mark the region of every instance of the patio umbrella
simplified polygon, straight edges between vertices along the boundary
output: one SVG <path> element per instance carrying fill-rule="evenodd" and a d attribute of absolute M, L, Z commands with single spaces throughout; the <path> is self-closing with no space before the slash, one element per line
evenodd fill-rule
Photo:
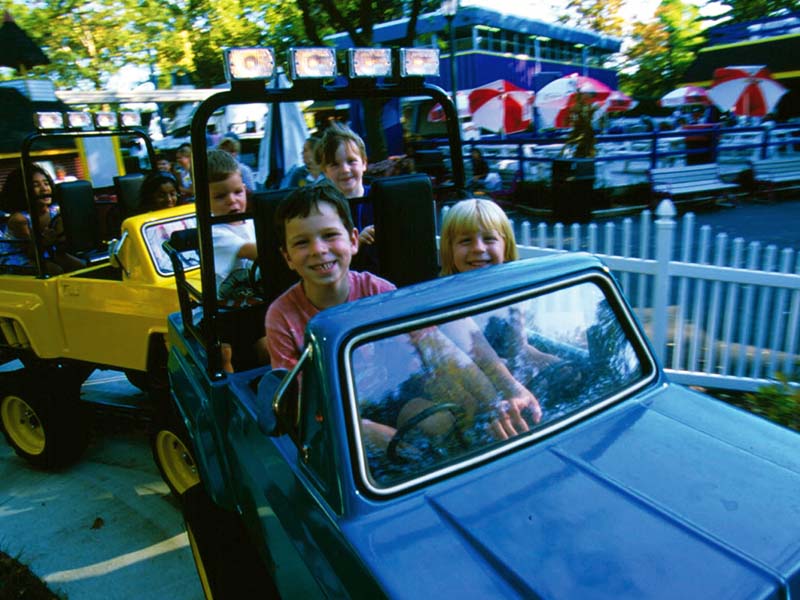
<path fill-rule="evenodd" d="M 682 86 L 668 93 L 659 100 L 659 104 L 663 107 L 668 107 L 673 108 L 699 104 L 709 106 L 711 102 L 708 97 L 707 92 L 704 88 L 693 86 Z"/>
<path fill-rule="evenodd" d="M 712 101 L 723 111 L 731 111 L 740 116 L 762 116 L 773 111 L 780 99 L 789 90 L 773 79 L 768 69 L 764 66 L 733 66 L 715 69 L 713 76 L 713 84 L 708 94 Z"/>
<path fill-rule="evenodd" d="M 265 118 L 264 134 L 259 146 L 257 181 L 264 182 L 267 187 L 277 184 L 281 179 L 293 166 L 302 162 L 302 149 L 308 134 L 308 130 L 299 102 L 284 102 L 282 103 L 272 103 Z M 277 88 L 285 88 L 291 85 L 285 74 L 281 71 L 274 76 L 271 85 Z"/>
<path fill-rule="evenodd" d="M 471 90 L 459 90 L 456 95 L 457 101 L 457 109 L 458 117 L 461 118 L 467 117 L 470 115 L 467 98 L 468 94 Z M 440 103 L 437 102 L 432 105 L 428 112 L 426 117 L 428 122 L 443 122 L 447 120 L 443 109 Z"/>
<path fill-rule="evenodd" d="M 603 110 L 607 113 L 612 113 L 625 112 L 634 108 L 638 105 L 638 102 L 626 94 L 618 90 L 611 92 L 602 105 Z"/>
<path fill-rule="evenodd" d="M 569 126 L 568 120 L 570 111 L 575 104 L 578 94 L 582 94 L 589 99 L 590 103 L 602 104 L 613 91 L 607 85 L 593 78 L 573 73 L 567 76 L 552 81 L 537 92 L 534 105 L 539 111 L 542 127 L 565 127 Z"/>
<path fill-rule="evenodd" d="M 532 113 L 531 109 L 534 93 L 505 80 L 500 79 L 473 89 L 468 96 L 468 104 L 473 123 L 487 130 L 507 134 L 524 131 L 530 126 L 532 119 Z"/>
<path fill-rule="evenodd" d="M 3 23 L 0 27 L 0 65 L 16 69 L 21 75 L 25 75 L 27 70 L 35 66 L 49 64 L 50 60 L 33 40 L 16 24 L 10 13 L 6 11 L 3 19 Z"/>

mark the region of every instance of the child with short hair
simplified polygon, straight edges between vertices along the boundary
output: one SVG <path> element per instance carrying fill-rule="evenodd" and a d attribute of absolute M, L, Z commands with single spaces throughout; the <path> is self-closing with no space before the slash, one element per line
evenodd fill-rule
<path fill-rule="evenodd" d="M 333 121 L 325 130 L 316 148 L 315 158 L 323 173 L 341 192 L 348 199 L 365 197 L 370 188 L 364 185 L 363 176 L 367 168 L 367 153 L 365 144 L 362 138 L 345 124 Z M 356 207 L 355 224 L 360 231 L 359 237 L 362 244 L 370 245 L 374 243 L 373 212 L 370 205 L 360 202 Z"/>
<path fill-rule="evenodd" d="M 184 143 L 177 149 L 175 163 L 173 166 L 173 174 L 178 182 L 179 186 L 179 190 L 183 202 L 192 202 L 194 197 L 194 192 L 191 169 L 192 151 L 190 144 Z"/>
<path fill-rule="evenodd" d="M 368 272 L 350 271 L 350 264 L 359 247 L 358 233 L 353 223 L 348 201 L 336 187 L 326 181 L 318 184 L 298 189 L 282 201 L 275 213 L 276 232 L 281 252 L 289 267 L 297 273 L 301 280 L 272 303 L 267 312 L 265 324 L 271 368 L 292 368 L 299 358 L 303 348 L 305 328 L 309 320 L 323 309 L 395 289 L 393 284 Z"/>
<path fill-rule="evenodd" d="M 252 262 L 257 259 L 257 249 L 254 223 L 251 219 L 214 224 L 212 232 L 218 299 L 236 303 L 240 302 L 243 296 L 251 295 L 249 288 L 249 275 Z M 244 214 L 247 208 L 246 187 L 242 180 L 238 162 L 230 153 L 222 150 L 210 150 L 208 154 L 208 179 L 211 215 Z"/>

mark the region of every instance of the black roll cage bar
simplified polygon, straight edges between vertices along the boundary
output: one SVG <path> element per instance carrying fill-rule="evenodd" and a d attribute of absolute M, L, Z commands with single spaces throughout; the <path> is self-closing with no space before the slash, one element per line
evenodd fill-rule
<path fill-rule="evenodd" d="M 26 136 L 23 141 L 20 156 L 23 184 L 29 215 L 31 215 L 32 235 L 35 242 L 35 258 L 37 278 L 50 278 L 44 267 L 43 247 L 38 243 L 42 236 L 38 219 L 34 218 L 34 202 L 32 190 L 28 189 L 29 182 L 35 160 L 31 157 L 34 142 L 44 139 L 65 139 L 74 140 L 79 138 L 120 137 L 129 137 L 134 136 L 144 140 L 151 168 L 155 168 L 155 150 L 151 140 L 144 129 L 137 127 L 125 128 L 127 129 L 55 131 L 36 131 Z"/>
<path fill-rule="evenodd" d="M 186 284 L 186 300 L 191 295 L 202 306 L 203 318 L 200 329 L 184 317 L 192 315 L 189 310 L 182 308 L 184 330 L 195 338 L 207 351 L 209 377 L 216 380 L 224 376 L 221 370 L 220 342 L 216 333 L 219 308 L 217 303 L 213 251 L 212 224 L 235 220 L 229 215 L 211 216 L 208 185 L 196 185 L 208 181 L 206 126 L 211 116 L 221 107 L 235 104 L 268 103 L 274 106 L 284 102 L 353 100 L 364 99 L 389 99 L 413 96 L 427 96 L 441 104 L 446 118 L 454 187 L 460 191 L 465 187 L 465 174 L 457 112 L 449 95 L 440 87 L 426 83 L 421 76 L 401 79 L 355 79 L 342 83 L 327 84 L 319 80 L 296 80 L 290 88 L 273 88 L 273 81 L 233 81 L 230 89 L 213 95 L 200 103 L 193 116 L 191 126 L 192 165 L 197 219 L 198 247 L 200 255 L 202 295 L 187 282 L 175 281 L 180 286 Z M 253 213 L 247 212 L 244 218 L 253 218 Z M 240 220 L 243 215 L 235 215 Z"/>

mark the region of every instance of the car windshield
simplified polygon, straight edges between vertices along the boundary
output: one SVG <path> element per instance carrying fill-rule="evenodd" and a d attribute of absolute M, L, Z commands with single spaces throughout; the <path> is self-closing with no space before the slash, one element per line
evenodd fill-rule
<path fill-rule="evenodd" d="M 359 437 L 361 471 L 367 486 L 377 493 L 386 493 L 457 468 L 539 438 L 613 402 L 645 384 L 655 371 L 647 352 L 631 326 L 626 327 L 612 308 L 617 301 L 592 280 L 499 306 L 495 304 L 480 312 L 419 328 L 367 336 L 353 343 L 350 352 L 354 411 Z"/>
<path fill-rule="evenodd" d="M 149 254 L 158 273 L 163 276 L 172 276 L 174 271 L 169 257 L 163 248 L 163 243 L 169 240 L 171 235 L 175 231 L 196 228 L 196 215 L 189 215 L 163 221 L 149 222 L 142 226 L 143 235 Z M 180 253 L 181 260 L 185 269 L 196 268 L 200 266 L 200 259 L 197 251 L 188 251 Z"/>

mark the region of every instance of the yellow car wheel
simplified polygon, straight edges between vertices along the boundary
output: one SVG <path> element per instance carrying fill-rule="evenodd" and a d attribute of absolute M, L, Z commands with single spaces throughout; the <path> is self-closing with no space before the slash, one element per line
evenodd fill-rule
<path fill-rule="evenodd" d="M 178 433 L 169 429 L 161 429 L 156 432 L 153 444 L 153 450 L 156 462 L 159 467 L 165 481 L 175 495 L 180 496 L 187 490 L 200 482 L 195 461 L 191 451 Z"/>
<path fill-rule="evenodd" d="M 90 415 L 80 400 L 80 390 L 81 380 L 75 370 L 58 365 L 46 365 L 41 368 L 28 368 L 8 373 L 3 373 L 0 379 L 0 424 L 6 439 L 18 455 L 34 465 L 47 469 L 56 469 L 74 462 L 85 450 L 89 443 Z"/>
<path fill-rule="evenodd" d="M 12 393 L 0 399 L 0 417 L 3 429 L 6 433 L 12 446 L 26 455 L 33 457 L 41 455 L 45 451 L 46 441 L 45 434 L 39 417 L 34 409 L 22 397 Z"/>

